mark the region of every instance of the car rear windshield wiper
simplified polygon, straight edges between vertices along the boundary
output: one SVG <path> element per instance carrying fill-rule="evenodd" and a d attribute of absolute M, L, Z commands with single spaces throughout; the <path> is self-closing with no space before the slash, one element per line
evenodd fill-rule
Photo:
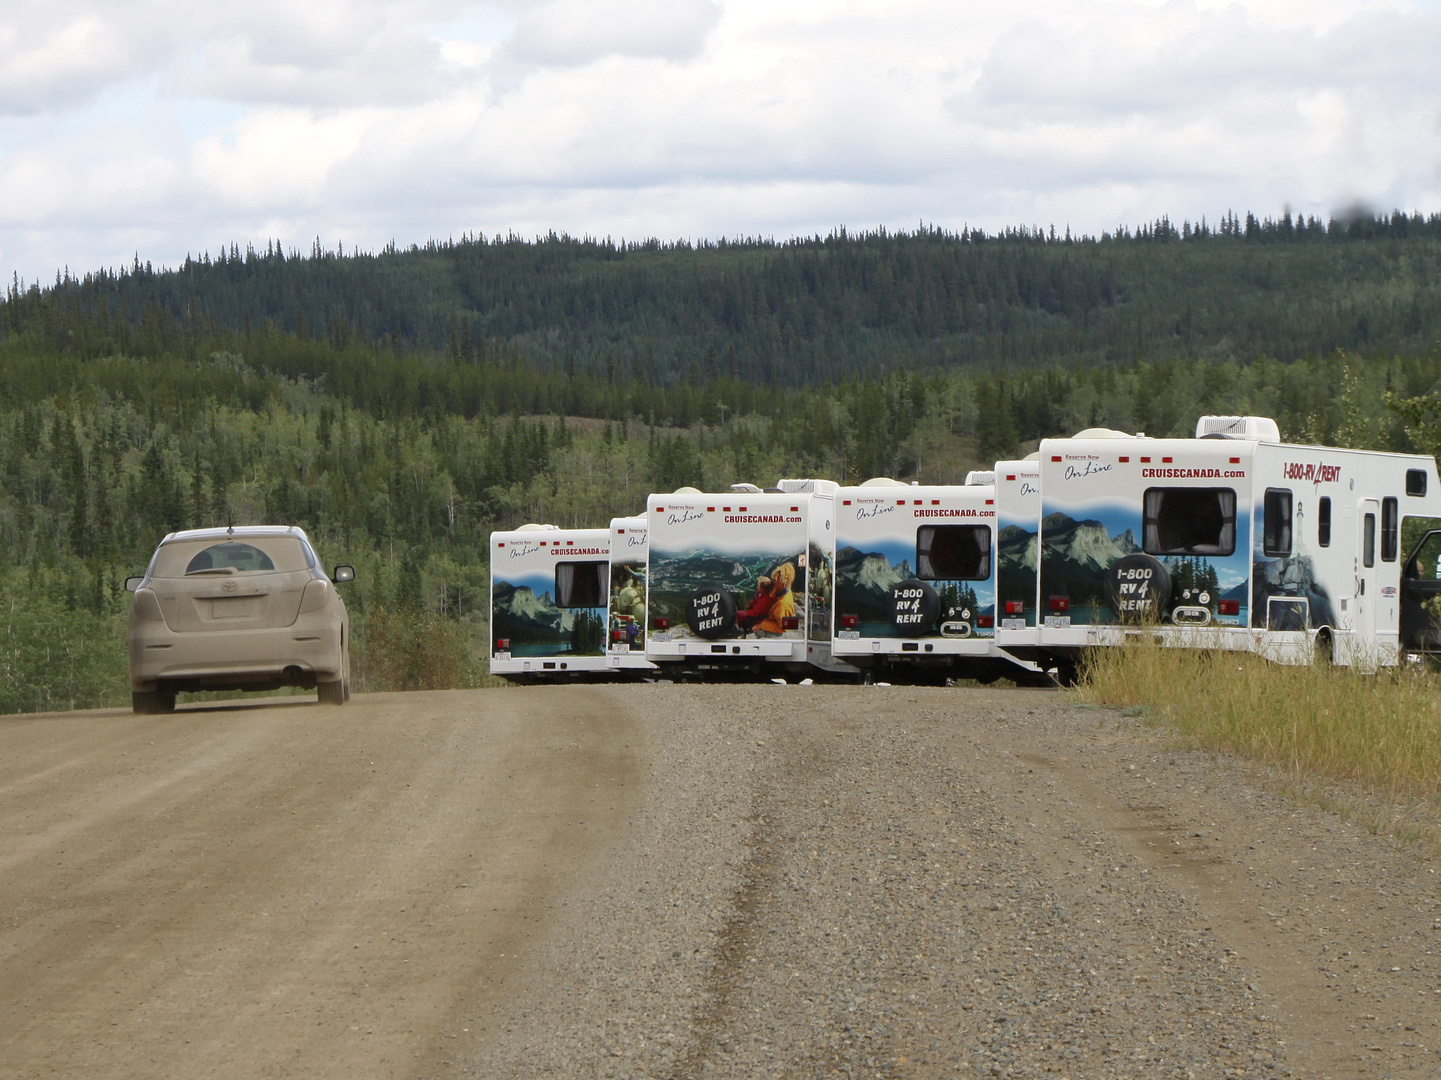
<path fill-rule="evenodd" d="M 193 576 L 219 574 L 234 575 L 237 571 L 236 567 L 215 567 L 188 571 L 185 576 Z"/>

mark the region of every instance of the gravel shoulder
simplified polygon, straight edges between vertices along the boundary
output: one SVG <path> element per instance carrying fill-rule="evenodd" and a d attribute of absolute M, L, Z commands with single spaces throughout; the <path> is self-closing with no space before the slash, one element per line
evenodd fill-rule
<path fill-rule="evenodd" d="M 1431 1075 L 1441 1069 L 1441 971 L 1435 948 L 1441 917 L 1435 863 L 1321 810 L 1286 801 L 1254 770 L 1214 755 L 1177 751 L 1133 721 L 1046 690 L 764 686 L 555 687 L 361 697 L 339 711 L 306 704 L 198 707 L 161 718 L 102 712 L 0 718 L 0 1079 L 46 1076 L 915 1077 L 1332 1077 Z"/>

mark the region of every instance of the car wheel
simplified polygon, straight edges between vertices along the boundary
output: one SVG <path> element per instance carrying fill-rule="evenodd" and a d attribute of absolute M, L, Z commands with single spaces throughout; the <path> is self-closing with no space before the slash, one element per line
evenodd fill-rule
<path fill-rule="evenodd" d="M 176 694 L 157 691 L 138 691 L 132 692 L 132 709 L 135 714 L 160 714 L 173 712 L 176 702 Z"/>
<path fill-rule="evenodd" d="M 333 682 L 321 682 L 317 684 L 318 703 L 328 705 L 343 705 L 349 695 L 344 679 Z"/>

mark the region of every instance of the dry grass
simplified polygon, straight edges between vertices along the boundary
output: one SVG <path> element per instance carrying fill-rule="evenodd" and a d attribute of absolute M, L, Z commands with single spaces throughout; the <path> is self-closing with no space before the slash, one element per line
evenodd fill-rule
<path fill-rule="evenodd" d="M 493 684 L 466 624 L 435 614 L 407 608 L 393 611 L 381 608 L 370 612 L 366 618 L 352 620 L 356 634 L 352 656 L 353 677 L 357 691 L 431 690 L 469 688 Z"/>
<path fill-rule="evenodd" d="M 1436 840 L 1441 822 L 1441 677 L 1426 671 L 1387 668 L 1371 675 L 1342 668 L 1282 667 L 1251 655 L 1139 645 L 1095 651 L 1079 693 L 1093 703 L 1134 708 L 1150 722 L 1163 724 L 1188 745 L 1244 756 L 1282 771 L 1287 787 L 1349 817 L 1359 815 L 1372 830 Z"/>

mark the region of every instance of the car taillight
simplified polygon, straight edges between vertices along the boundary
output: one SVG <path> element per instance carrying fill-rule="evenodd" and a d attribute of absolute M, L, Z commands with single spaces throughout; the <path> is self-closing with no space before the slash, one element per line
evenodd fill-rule
<path fill-rule="evenodd" d="M 782 630 L 794 630 L 799 628 L 799 618 L 796 616 L 786 616 L 781 619 Z"/>
<path fill-rule="evenodd" d="M 653 621 L 653 628 L 662 631 L 670 629 L 670 621 L 668 617 L 656 617 Z"/>
<path fill-rule="evenodd" d="M 1069 610 L 1069 598 L 1065 596 L 1051 596 L 1049 599 L 1049 610 L 1053 612 L 1065 612 Z"/>
<path fill-rule="evenodd" d="M 858 616 L 853 614 L 844 614 L 840 616 L 840 626 L 844 629 L 856 629 L 858 626 Z"/>
<path fill-rule="evenodd" d="M 501 638 L 497 638 L 495 643 L 498 651 L 508 651 L 510 647 L 510 639 Z"/>
<path fill-rule="evenodd" d="M 1218 602 L 1217 608 L 1220 615 L 1234 616 L 1239 615 L 1239 600 L 1232 599 L 1228 600 L 1223 599 Z"/>
<path fill-rule="evenodd" d="M 134 595 L 133 610 L 137 618 L 153 621 L 163 621 L 164 617 L 155 593 L 148 589 L 138 589 Z"/>
<path fill-rule="evenodd" d="M 994 628 L 994 615 L 982 615 L 977 618 L 977 626 L 980 628 Z"/>
<path fill-rule="evenodd" d="M 1005 605 L 1005 610 L 1007 615 L 1019 615 L 1024 613 L 1024 601 L 1007 601 Z"/>

